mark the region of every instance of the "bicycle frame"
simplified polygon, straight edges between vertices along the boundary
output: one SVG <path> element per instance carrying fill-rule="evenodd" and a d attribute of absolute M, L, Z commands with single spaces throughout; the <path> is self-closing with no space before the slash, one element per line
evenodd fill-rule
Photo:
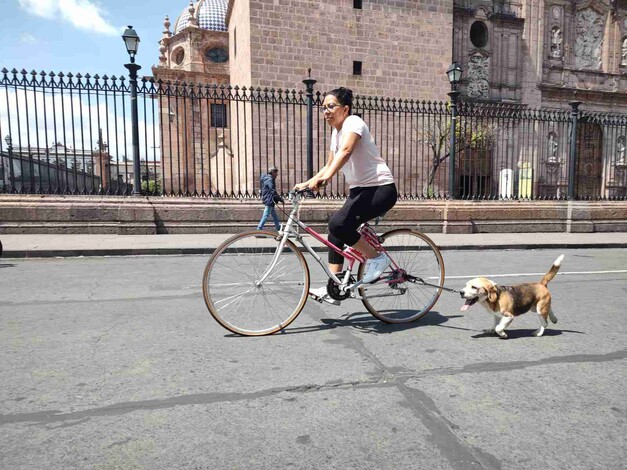
<path fill-rule="evenodd" d="M 303 197 L 303 192 L 296 192 L 289 195 L 293 206 L 287 221 L 281 228 L 279 232 L 280 242 L 272 261 L 268 268 L 257 282 L 260 286 L 275 266 L 288 238 L 293 237 L 307 250 L 318 263 L 329 277 L 345 291 L 353 290 L 363 284 L 362 280 L 346 286 L 350 278 L 355 262 L 365 263 L 366 259 L 361 253 L 349 247 L 343 250 L 324 238 L 318 233 L 299 219 L 300 202 Z M 340 280 L 335 273 L 331 272 L 327 265 L 297 230 L 295 230 L 295 225 L 302 229 L 317 240 L 344 257 L 348 261 L 348 266 L 343 280 Z M 379 237 L 366 222 L 360 226 L 358 230 L 361 236 L 374 248 L 378 251 L 387 253 L 387 251 L 381 244 Z M 399 268 L 395 261 L 391 260 L 393 265 L 397 270 Z"/>

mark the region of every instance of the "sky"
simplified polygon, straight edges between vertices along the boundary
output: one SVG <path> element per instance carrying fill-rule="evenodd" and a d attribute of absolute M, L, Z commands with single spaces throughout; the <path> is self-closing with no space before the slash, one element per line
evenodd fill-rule
<path fill-rule="evenodd" d="M 130 60 L 121 36 L 128 25 L 132 25 L 141 39 L 136 61 L 141 66 L 140 75 L 152 75 L 151 67 L 158 63 L 159 47 L 165 14 L 169 15 L 172 25 L 183 10 L 187 8 L 190 0 L 153 0 L 147 3 L 131 0 L 0 0 L 3 13 L 0 17 L 0 30 L 3 34 L 0 43 L 0 71 L 4 68 L 40 72 L 95 74 L 129 78 L 124 64 Z M 50 144 L 54 138 L 68 147 L 94 148 L 96 138 L 76 141 L 75 137 L 85 135 L 90 132 L 97 137 L 100 127 L 105 133 L 110 149 L 116 149 L 118 157 L 131 154 L 130 146 L 131 122 L 104 106 L 98 106 L 65 93 L 52 94 L 41 90 L 13 88 L 9 86 L 0 93 L 0 136 L 11 135 L 16 148 L 34 144 L 28 139 L 38 134 Z M 140 150 L 142 155 L 158 155 L 158 125 L 140 116 L 140 135 L 148 135 L 151 141 L 147 143 L 141 139 Z M 65 114 L 59 113 L 25 113 L 29 103 L 41 110 L 48 109 L 64 110 Z M 71 116 L 82 116 L 94 128 L 81 127 Z M 0 151 L 5 143 L 0 140 Z"/>
<path fill-rule="evenodd" d="M 3 13 L 0 17 L 0 30 L 3 34 L 0 43 L 0 68 L 54 72 L 127 76 L 127 71 L 123 65 L 128 62 L 128 55 L 121 37 L 128 24 L 133 26 L 141 40 L 136 62 L 143 67 L 139 74 L 151 75 L 150 67 L 158 63 L 158 45 L 163 29 L 163 19 L 167 13 L 173 25 L 177 17 L 188 4 L 188 0 L 152 0 L 148 2 L 128 0 L 0 0 Z"/>

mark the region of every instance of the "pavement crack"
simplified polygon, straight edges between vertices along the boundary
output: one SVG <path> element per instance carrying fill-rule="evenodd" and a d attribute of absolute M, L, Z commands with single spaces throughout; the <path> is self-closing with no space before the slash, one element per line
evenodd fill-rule
<path fill-rule="evenodd" d="M 466 442 L 455 434 L 453 430 L 456 426 L 442 416 L 433 400 L 423 391 L 407 386 L 404 382 L 400 382 L 396 385 L 406 400 L 407 406 L 427 429 L 430 433 L 429 440 L 437 447 L 443 458 L 447 460 L 454 470 L 466 470 L 470 468 L 480 468 L 488 470 L 500 470 L 502 466 L 500 461 L 492 455 L 479 449 L 468 446 Z"/>
<path fill-rule="evenodd" d="M 0 426 L 10 424 L 28 422 L 36 424 L 49 425 L 56 422 L 75 421 L 96 417 L 116 416 L 139 411 L 146 411 L 173 408 L 177 406 L 204 405 L 225 402 L 232 402 L 276 396 L 282 393 L 304 393 L 322 391 L 329 389 L 360 387 L 370 387 L 391 386 L 395 385 L 381 378 L 375 378 L 364 381 L 340 382 L 321 385 L 316 384 L 276 388 L 247 393 L 203 393 L 164 398 L 139 401 L 117 403 L 102 407 L 64 413 L 59 410 L 48 410 L 26 413 L 0 415 Z"/>
<path fill-rule="evenodd" d="M 418 378 L 428 376 L 442 376 L 488 372 L 493 372 L 518 370 L 530 367 L 534 367 L 557 364 L 582 363 L 595 363 L 608 362 L 627 359 L 627 348 L 625 349 L 605 354 L 582 354 L 562 356 L 550 357 L 533 361 L 490 362 L 484 362 L 469 364 L 459 368 L 442 368 L 422 371 L 418 373 L 401 374 L 405 377 L 410 377 Z"/>

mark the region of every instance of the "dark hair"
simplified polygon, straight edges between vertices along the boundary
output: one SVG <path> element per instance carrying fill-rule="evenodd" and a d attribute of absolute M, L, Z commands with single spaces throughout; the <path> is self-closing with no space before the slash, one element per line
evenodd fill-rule
<path fill-rule="evenodd" d="M 352 107 L 353 93 L 351 89 L 341 87 L 330 91 L 326 95 L 332 95 L 336 97 L 341 105 L 349 107 L 349 115 L 352 111 Z"/>

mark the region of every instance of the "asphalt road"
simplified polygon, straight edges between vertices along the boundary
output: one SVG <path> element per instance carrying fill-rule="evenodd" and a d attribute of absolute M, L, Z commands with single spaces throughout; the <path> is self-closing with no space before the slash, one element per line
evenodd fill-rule
<path fill-rule="evenodd" d="M 21 260 L 0 259 L 0 469 L 188 469 L 363 468 L 382 469 L 624 469 L 627 458 L 626 331 L 627 249 L 566 250 L 561 272 L 550 284 L 557 322 L 540 338 L 530 336 L 539 324 L 533 313 L 514 320 L 507 341 L 481 333 L 493 320 L 477 305 L 462 315 L 460 296 L 445 292 L 432 312 L 421 321 L 406 325 L 384 325 L 367 314 L 359 301 L 346 301 L 339 307 L 309 301 L 300 316 L 283 334 L 258 338 L 236 337 L 220 327 L 205 310 L 200 285 L 205 256 L 171 256 Z M 525 273 L 545 273 L 561 250 L 529 251 L 446 251 L 444 255 L 449 287 L 461 288 L 467 278 L 481 273 L 504 285 L 541 278 Z M 322 269 L 311 267 L 315 281 L 322 282 Z"/>

